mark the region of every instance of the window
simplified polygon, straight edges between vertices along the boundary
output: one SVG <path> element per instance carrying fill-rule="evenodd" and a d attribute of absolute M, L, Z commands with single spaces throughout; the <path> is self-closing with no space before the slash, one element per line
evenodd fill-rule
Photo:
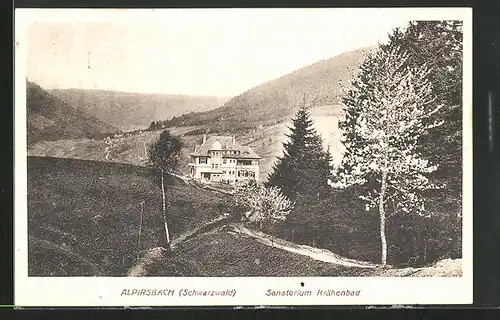
<path fill-rule="evenodd" d="M 253 163 L 251 161 L 247 160 L 239 160 L 237 164 L 240 165 L 245 165 L 243 166 L 250 165 Z"/>
<path fill-rule="evenodd" d="M 203 157 L 200 157 L 199 159 L 199 163 L 202 164 L 207 164 L 207 158 Z"/>

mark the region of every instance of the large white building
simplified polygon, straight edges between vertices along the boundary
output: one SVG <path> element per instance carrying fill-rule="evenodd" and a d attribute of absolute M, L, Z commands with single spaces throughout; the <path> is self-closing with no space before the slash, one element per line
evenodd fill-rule
<path fill-rule="evenodd" d="M 190 168 L 190 174 L 192 178 L 205 181 L 233 183 L 251 179 L 259 180 L 259 164 L 261 157 L 256 154 L 250 147 L 237 144 L 234 137 L 228 136 L 211 136 L 209 137 L 203 136 L 203 144 L 195 146 L 194 152 L 190 153 L 191 159 L 189 164 Z"/>

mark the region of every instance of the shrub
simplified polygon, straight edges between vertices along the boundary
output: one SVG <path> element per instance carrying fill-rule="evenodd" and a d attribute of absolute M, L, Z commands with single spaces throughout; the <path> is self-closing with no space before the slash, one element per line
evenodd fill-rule
<path fill-rule="evenodd" d="M 260 229 L 262 229 L 265 223 L 272 225 L 279 221 L 286 221 L 287 216 L 294 207 L 294 203 L 290 201 L 287 197 L 283 195 L 277 187 L 273 187 L 267 188 L 254 182 L 248 184 L 243 186 L 237 187 L 237 198 L 240 203 L 247 205 L 250 209 L 249 214 L 244 218 L 252 224 L 258 224 Z"/>

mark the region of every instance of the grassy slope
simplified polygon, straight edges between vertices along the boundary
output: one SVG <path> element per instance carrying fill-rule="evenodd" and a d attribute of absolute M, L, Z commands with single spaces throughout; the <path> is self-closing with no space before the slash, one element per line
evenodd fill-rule
<path fill-rule="evenodd" d="M 166 94 L 151 94 L 131 93 L 100 90 L 72 89 L 56 89 L 51 91 L 55 96 L 79 109 L 84 111 L 117 127 L 124 131 L 135 130 L 135 129 L 148 127 L 152 121 L 168 119 L 186 113 L 194 111 L 205 111 L 214 109 L 221 106 L 229 98 L 208 96 L 193 96 Z"/>
<path fill-rule="evenodd" d="M 314 260 L 308 257 L 295 254 L 261 244 L 252 239 L 225 232 L 220 231 L 203 234 L 192 240 L 181 244 L 173 257 L 168 260 L 164 260 L 151 271 L 151 275 L 158 276 L 170 276 L 173 269 L 179 269 L 179 264 L 186 266 L 182 275 L 189 276 L 232 277 L 243 276 L 287 276 L 291 277 L 314 276 L 361 276 L 368 271 L 360 268 L 351 268 Z"/>
<path fill-rule="evenodd" d="M 144 168 L 110 163 L 63 159 L 28 157 L 28 221 L 30 238 L 29 243 L 29 276 L 42 276 L 93 275 L 100 270 L 100 275 L 123 275 L 136 260 L 138 249 L 138 236 L 141 207 L 140 202 L 144 201 L 144 216 L 142 232 L 142 250 L 157 246 L 162 225 L 161 210 L 161 188 L 152 178 L 153 172 Z M 175 238 L 181 233 L 212 219 L 227 210 L 222 195 L 193 187 L 176 178 L 168 178 L 166 182 L 169 220 L 171 235 Z"/>
<path fill-rule="evenodd" d="M 97 119 L 65 102 L 56 97 L 36 84 L 31 82 L 27 82 L 27 98 L 26 102 L 27 112 L 27 126 L 28 144 L 38 141 L 43 140 L 74 139 L 89 137 L 93 137 L 104 132 L 116 132 L 118 129 L 109 124 Z"/>
<path fill-rule="evenodd" d="M 145 251 L 157 246 L 162 225 L 161 212 L 161 194 L 150 170 L 134 166 L 109 163 L 64 159 L 28 157 L 28 188 L 29 276 L 113 276 L 124 275 L 130 267 L 137 263 L 140 202 L 144 201 L 145 212 L 143 221 L 141 250 Z M 420 270 L 408 268 L 404 269 L 374 270 L 341 266 L 312 259 L 308 257 L 271 247 L 244 236 L 219 230 L 212 232 L 203 233 L 177 245 L 174 256 L 166 259 L 150 269 L 150 275 L 157 276 L 385 276 L 419 275 L 424 276 L 459 274 L 459 264 L 455 261 L 447 262 L 445 266 Z M 192 187 L 181 180 L 169 176 L 166 180 L 170 229 L 173 238 L 204 224 L 226 212 L 230 212 L 233 205 L 224 201 L 225 197 L 220 194 Z"/>
<path fill-rule="evenodd" d="M 368 52 L 371 48 L 363 48 L 333 57 L 302 68 L 284 76 L 259 85 L 231 99 L 220 108 L 208 111 L 188 114 L 166 122 L 167 126 L 185 126 L 202 125 L 214 131 L 229 131 L 236 132 L 243 129 L 257 128 L 261 125 L 275 124 L 280 121 L 286 119 L 295 112 L 302 103 L 305 94 L 307 102 L 315 106 L 330 105 L 337 105 L 341 91 L 340 81 L 347 85 Z"/>
<path fill-rule="evenodd" d="M 329 277 L 395 277 L 410 276 L 415 277 L 448 276 L 461 276 L 461 259 L 441 261 L 431 266 L 423 268 L 393 268 L 389 267 L 363 268 L 340 265 L 316 260 L 304 255 L 293 253 L 260 243 L 251 238 L 219 229 L 202 234 L 179 245 L 172 256 L 164 256 L 148 268 L 148 276 L 182 276 L 197 277 L 201 276 L 222 277 L 261 276 L 266 277 L 306 277 L 310 276 Z"/>

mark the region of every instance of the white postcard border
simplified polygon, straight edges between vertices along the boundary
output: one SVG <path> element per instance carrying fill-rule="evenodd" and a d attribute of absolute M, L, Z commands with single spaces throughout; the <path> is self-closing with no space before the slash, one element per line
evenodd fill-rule
<path fill-rule="evenodd" d="M 28 277 L 27 252 L 27 174 L 25 82 L 26 68 L 26 39 L 22 25 L 31 21 L 54 21 L 109 20 L 115 9 L 106 10 L 70 9 L 17 9 L 15 15 L 15 174 L 14 198 L 15 202 L 15 305 L 20 306 L 183 306 L 198 305 L 202 306 L 289 305 L 402 305 L 425 304 L 472 304 L 472 111 L 472 8 L 405 8 L 401 9 L 329 9 L 334 10 L 344 10 L 353 14 L 361 10 L 372 10 L 374 15 L 389 10 L 397 10 L 412 20 L 445 20 L 452 19 L 464 21 L 463 138 L 463 277 L 397 278 L 376 277 L 370 278 L 310 277 L 299 278 L 273 277 L 168 278 L 160 277 L 128 278 L 124 277 Z M 142 21 L 146 18 L 158 17 L 161 10 L 127 9 L 120 17 L 129 21 L 134 17 Z M 235 296 L 182 296 L 183 289 L 208 290 L 235 290 Z M 268 289 L 277 290 L 311 290 L 311 296 L 298 296 L 274 297 L 265 295 Z M 148 289 L 162 290 L 169 295 L 153 296 L 122 296 L 123 290 Z M 317 296 L 318 290 L 359 290 L 359 296 Z"/>

